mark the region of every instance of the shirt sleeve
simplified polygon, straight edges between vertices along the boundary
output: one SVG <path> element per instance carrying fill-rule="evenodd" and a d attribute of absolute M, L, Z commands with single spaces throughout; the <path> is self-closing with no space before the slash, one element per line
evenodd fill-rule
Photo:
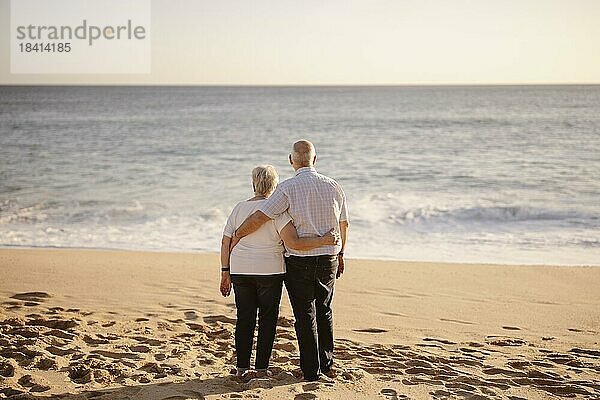
<path fill-rule="evenodd" d="M 286 226 L 288 222 L 292 221 L 292 219 L 288 212 L 286 211 L 278 216 L 274 219 L 276 230 L 280 233 L 285 226 Z"/>
<path fill-rule="evenodd" d="M 345 194 L 341 188 L 340 187 L 340 191 L 342 196 L 342 202 L 340 212 L 340 221 L 349 221 L 348 211 L 346 198 Z"/>
<path fill-rule="evenodd" d="M 281 188 L 279 185 L 275 191 L 259 209 L 262 212 L 270 218 L 273 219 L 280 215 L 289 209 L 289 201 L 288 197 Z"/>
<path fill-rule="evenodd" d="M 227 220 L 226 224 L 224 228 L 223 235 L 228 237 L 232 237 L 237 227 L 235 225 L 235 216 L 237 209 L 237 205 L 232 211 Z"/>

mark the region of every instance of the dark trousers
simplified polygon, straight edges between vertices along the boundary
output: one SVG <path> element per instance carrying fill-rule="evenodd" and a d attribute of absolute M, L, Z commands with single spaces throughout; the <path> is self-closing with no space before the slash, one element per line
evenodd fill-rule
<path fill-rule="evenodd" d="M 279 273 L 278 275 L 231 275 L 233 285 L 237 315 L 235 334 L 235 341 L 237 364 L 237 368 L 249 368 L 258 309 L 258 334 L 255 364 L 255 369 L 268 369 L 275 336 L 284 275 Z"/>
<path fill-rule="evenodd" d="M 338 264 L 337 256 L 313 256 L 301 257 L 291 256 L 286 258 L 287 273 L 285 279 L 286 286 L 295 317 L 295 327 L 300 353 L 300 362 L 302 371 L 306 380 L 315 380 L 319 378 L 320 373 L 327 373 L 333 365 L 333 322 L 331 304 L 333 299 L 335 278 Z"/>

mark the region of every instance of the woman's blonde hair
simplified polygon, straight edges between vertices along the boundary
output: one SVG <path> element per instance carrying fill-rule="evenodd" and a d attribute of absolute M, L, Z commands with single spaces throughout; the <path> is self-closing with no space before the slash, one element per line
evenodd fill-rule
<path fill-rule="evenodd" d="M 275 168 L 271 165 L 256 166 L 252 171 L 252 178 L 254 189 L 256 195 L 261 195 L 266 197 L 270 196 L 273 192 L 278 184 L 279 180 L 278 174 Z"/>

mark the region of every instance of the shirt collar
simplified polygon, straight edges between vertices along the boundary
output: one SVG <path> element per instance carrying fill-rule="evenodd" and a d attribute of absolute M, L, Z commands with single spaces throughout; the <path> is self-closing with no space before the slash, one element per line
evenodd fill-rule
<path fill-rule="evenodd" d="M 307 172 L 316 172 L 316 169 L 313 167 L 302 167 L 295 171 L 294 177 L 302 173 Z"/>

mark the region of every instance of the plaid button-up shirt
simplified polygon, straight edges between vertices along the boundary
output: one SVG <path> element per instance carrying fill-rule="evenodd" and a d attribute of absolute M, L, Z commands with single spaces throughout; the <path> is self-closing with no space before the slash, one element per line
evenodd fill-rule
<path fill-rule="evenodd" d="M 348 214 L 345 195 L 341 186 L 334 180 L 319 173 L 312 167 L 302 167 L 295 172 L 295 176 L 280 183 L 275 191 L 259 209 L 270 218 L 274 218 L 286 211 L 288 211 L 298 232 L 299 237 L 312 237 L 321 236 L 334 227 L 339 233 L 339 221 L 348 221 Z M 341 245 L 328 245 L 305 251 L 286 249 L 286 255 L 306 256 L 327 255 L 336 255 L 341 249 Z"/>

